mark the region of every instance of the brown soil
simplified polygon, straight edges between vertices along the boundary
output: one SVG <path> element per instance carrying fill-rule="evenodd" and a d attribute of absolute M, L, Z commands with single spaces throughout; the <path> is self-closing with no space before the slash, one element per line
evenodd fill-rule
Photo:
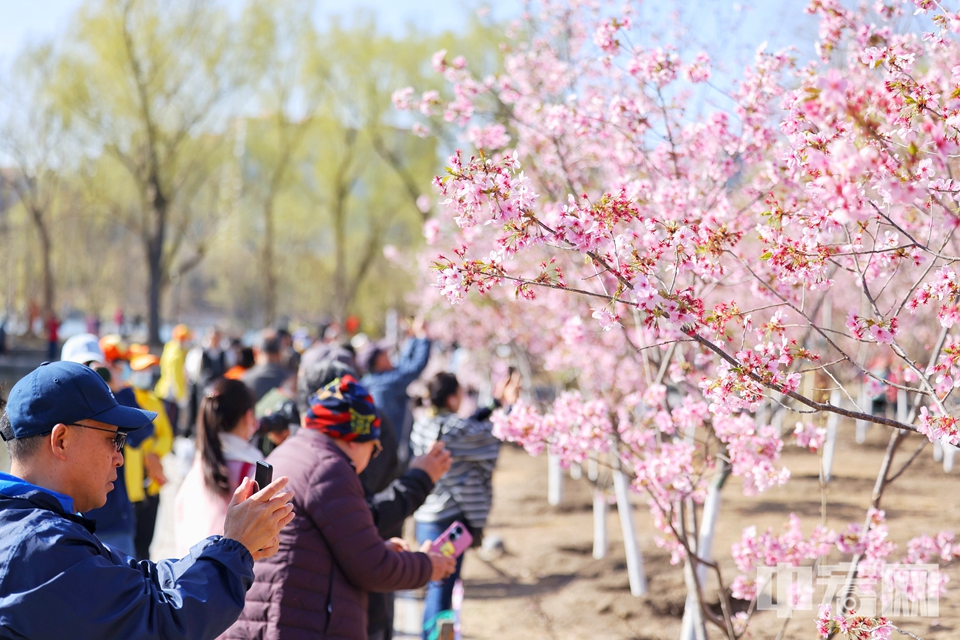
<path fill-rule="evenodd" d="M 592 486 L 587 479 L 566 479 L 564 502 L 560 507 L 548 507 L 546 457 L 532 458 L 519 449 L 505 446 L 495 478 L 495 504 L 487 534 L 502 537 L 506 553 L 488 563 L 471 550 L 464 564 L 466 599 L 463 606 L 464 638 L 523 638 L 613 640 L 677 639 L 685 596 L 681 567 L 669 565 L 669 555 L 654 544 L 655 531 L 642 496 L 634 495 L 634 515 L 649 582 L 649 595 L 637 598 L 630 595 L 619 520 L 614 507 L 608 518 L 609 553 L 602 561 L 592 558 Z M 729 549 L 747 525 L 754 524 L 762 530 L 770 526 L 779 529 L 792 511 L 803 517 L 806 532 L 821 521 L 821 498 L 818 457 L 787 445 L 783 460 L 793 474 L 789 484 L 753 498 L 743 496 L 739 481 L 734 477 L 725 487 L 714 552 L 729 583 L 736 575 Z M 891 539 L 901 547 L 894 556 L 901 557 L 904 543 L 914 535 L 958 528 L 960 504 L 956 496 L 958 471 L 948 475 L 933 461 L 929 445 L 904 475 L 888 489 L 882 504 L 887 514 Z M 862 522 L 890 431 L 873 426 L 864 445 L 853 443 L 853 425 L 841 424 L 833 481 L 827 488 L 826 525 L 839 529 L 849 522 Z M 947 595 L 940 600 L 940 617 L 893 620 L 899 626 L 924 639 L 960 638 L 960 592 L 956 567 L 946 567 L 951 580 Z M 750 628 L 752 638 L 776 638 L 785 624 L 772 611 L 755 614 Z M 797 613 L 785 629 L 784 639 L 815 639 L 814 611 Z M 902 448 L 894 467 L 906 460 L 922 440 L 912 435 Z M 708 629 L 710 639 L 723 637 L 718 629 Z M 830 562 L 847 560 L 835 552 Z"/>

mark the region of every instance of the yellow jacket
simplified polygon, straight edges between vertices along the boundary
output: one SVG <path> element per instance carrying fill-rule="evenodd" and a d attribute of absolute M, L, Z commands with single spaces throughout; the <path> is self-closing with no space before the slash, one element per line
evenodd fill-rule
<path fill-rule="evenodd" d="M 179 341 L 171 340 L 165 345 L 160 358 L 160 377 L 155 389 L 156 395 L 163 400 L 168 400 L 172 399 L 179 404 L 186 400 L 188 391 L 185 364 L 187 351 Z"/>
<path fill-rule="evenodd" d="M 152 453 L 161 458 L 172 451 L 173 439 L 173 431 L 161 400 L 152 392 L 148 390 L 134 389 L 136 400 L 141 409 L 156 412 L 157 416 L 154 420 L 154 435 L 143 441 L 139 447 L 132 447 L 128 445 L 124 447 L 124 471 L 128 495 L 131 502 L 140 502 L 148 495 L 152 496 L 159 495 L 160 485 L 153 481 L 145 488 L 146 474 L 144 464 L 145 454 Z"/>

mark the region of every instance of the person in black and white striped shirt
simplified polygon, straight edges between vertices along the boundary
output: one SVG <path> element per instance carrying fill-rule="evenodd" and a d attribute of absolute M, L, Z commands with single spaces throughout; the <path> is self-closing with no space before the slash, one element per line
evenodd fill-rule
<path fill-rule="evenodd" d="M 489 419 L 493 410 L 502 404 L 513 404 L 519 398 L 520 378 L 515 372 L 495 390 L 495 406 L 481 409 L 468 418 L 457 415 L 463 396 L 463 390 L 454 374 L 443 372 L 436 375 L 427 383 L 431 406 L 426 415 L 415 423 L 411 435 L 411 444 L 414 455 L 422 455 L 437 441 L 443 442 L 452 457 L 452 467 L 436 484 L 433 491 L 414 515 L 417 541 L 432 540 L 441 534 L 456 520 L 465 524 L 472 534 L 475 546 L 479 545 L 492 503 L 492 475 L 498 458 L 500 442 L 492 434 L 492 425 Z M 428 640 L 439 622 L 451 617 L 452 596 L 454 585 L 460 574 L 463 560 L 462 554 L 458 559 L 455 572 L 445 580 L 428 583 L 425 599 L 423 638 Z"/>

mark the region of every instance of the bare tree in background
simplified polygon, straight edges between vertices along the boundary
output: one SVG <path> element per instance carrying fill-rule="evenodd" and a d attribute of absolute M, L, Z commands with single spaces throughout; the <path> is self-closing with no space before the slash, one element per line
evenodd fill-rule
<path fill-rule="evenodd" d="M 137 229 L 144 248 L 148 274 L 147 297 L 149 342 L 159 344 L 162 296 L 174 277 L 178 277 L 202 260 L 203 248 L 199 244 L 188 258 L 180 256 L 194 223 L 188 197 L 216 173 L 218 156 L 226 137 L 209 133 L 217 123 L 228 119 L 223 105 L 236 88 L 230 56 L 234 53 L 231 22 L 223 7 L 211 0 L 106 0 L 81 8 L 66 54 L 62 58 L 55 86 L 64 117 L 80 120 L 90 137 L 89 142 L 99 146 L 122 166 L 135 191 L 138 205 L 129 222 Z"/>
<path fill-rule="evenodd" d="M 244 46 L 244 67 L 250 70 L 246 77 L 253 84 L 254 100 L 267 115 L 259 122 L 249 123 L 257 126 L 256 139 L 251 135 L 251 145 L 258 148 L 252 157 L 260 163 L 261 179 L 244 187 L 245 195 L 255 201 L 263 226 L 259 255 L 263 302 L 263 323 L 269 326 L 276 321 L 279 292 L 276 253 L 276 207 L 279 195 L 291 176 L 290 170 L 321 99 L 314 88 L 320 78 L 305 78 L 306 74 L 317 70 L 306 70 L 302 53 L 304 42 L 317 34 L 310 15 L 315 3 L 302 0 L 252 0 L 247 6 L 241 21 Z"/>
<path fill-rule="evenodd" d="M 0 126 L 0 150 L 12 159 L 16 172 L 10 176 L 10 185 L 25 210 L 38 238 L 41 268 L 42 296 L 41 303 L 44 317 L 55 311 L 56 287 L 52 261 L 53 251 L 52 217 L 62 173 L 67 169 L 65 160 L 69 143 L 62 116 L 54 107 L 47 89 L 47 83 L 56 64 L 55 52 L 50 44 L 26 49 L 19 54 L 2 89 L 4 118 Z"/>

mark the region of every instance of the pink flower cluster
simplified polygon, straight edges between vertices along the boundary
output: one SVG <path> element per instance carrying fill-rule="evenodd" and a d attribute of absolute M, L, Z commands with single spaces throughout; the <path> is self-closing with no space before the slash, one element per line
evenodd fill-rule
<path fill-rule="evenodd" d="M 949 328 L 954 326 L 960 319 L 960 306 L 957 301 L 960 290 L 960 285 L 958 285 L 956 272 L 944 265 L 936 274 L 934 281 L 923 284 L 914 298 L 908 302 L 907 307 L 911 312 L 915 312 L 919 306 L 925 306 L 935 299 L 943 302 L 938 309 L 937 316 L 941 326 Z"/>
<path fill-rule="evenodd" d="M 935 391 L 942 395 L 949 393 L 960 386 L 960 341 L 952 337 L 946 340 L 936 363 L 925 371 L 928 377 L 933 378 Z"/>
<path fill-rule="evenodd" d="M 845 324 L 846 327 L 857 340 L 864 340 L 868 334 L 877 344 L 893 344 L 895 337 L 900 333 L 896 316 L 885 322 L 859 316 L 855 312 L 851 311 Z"/>
<path fill-rule="evenodd" d="M 729 415 L 740 410 L 755 411 L 764 399 L 765 387 L 771 387 L 784 391 L 795 391 L 799 386 L 800 374 L 786 370 L 795 357 L 791 352 L 791 344 L 784 340 L 778 345 L 771 342 L 757 344 L 753 349 L 739 351 L 734 356 L 739 364 L 735 365 L 725 360 L 716 367 L 717 379 L 705 379 L 699 384 L 705 396 L 712 401 L 710 408 L 711 412 L 720 415 Z"/>
<path fill-rule="evenodd" d="M 817 622 L 817 630 L 821 639 L 835 638 L 837 633 L 843 638 L 850 640 L 891 640 L 894 629 L 890 622 L 884 617 L 870 617 L 857 615 L 853 612 L 833 614 L 832 606 L 828 604 L 820 604 Z"/>
<path fill-rule="evenodd" d="M 826 429 L 822 427 L 817 427 L 811 423 L 805 423 L 797 422 L 794 431 L 797 446 L 808 449 L 812 452 L 817 452 L 822 450 L 826 437 Z"/>
<path fill-rule="evenodd" d="M 934 442 L 939 441 L 956 446 L 960 446 L 960 425 L 956 416 L 946 415 L 936 415 L 928 410 L 927 407 L 922 407 L 918 419 L 917 430 Z"/>
<path fill-rule="evenodd" d="M 850 523 L 837 540 L 837 547 L 844 553 L 863 555 L 868 562 L 878 562 L 887 558 L 895 550 L 895 545 L 887 539 L 889 534 L 885 519 L 885 514 L 882 510 L 870 509 L 868 513 L 866 530 L 860 523 Z"/>
<path fill-rule="evenodd" d="M 720 441 L 725 444 L 732 468 L 732 473 L 744 479 L 743 489 L 744 495 L 757 495 L 774 486 L 780 486 L 786 483 L 790 476 L 789 470 L 777 464 L 783 446 L 783 442 L 774 428 L 768 425 L 757 427 L 754 417 L 744 414 L 735 417 L 718 415 L 713 418 L 713 429 Z"/>
<path fill-rule="evenodd" d="M 457 213 L 455 220 L 460 227 L 471 227 L 480 223 L 496 222 L 506 224 L 514 221 L 528 211 L 536 197 L 529 180 L 523 174 L 513 171 L 520 166 L 516 154 L 497 157 L 473 156 L 464 164 L 459 151 L 449 158 L 448 176 L 434 180 L 437 188 L 447 199 L 441 202 L 442 206 L 455 209 Z"/>
<path fill-rule="evenodd" d="M 837 533 L 818 525 L 809 538 L 802 534 L 800 517 L 791 513 L 787 524 L 779 535 L 771 529 L 759 534 L 755 525 L 744 529 L 740 542 L 732 544 L 732 552 L 735 563 L 740 572 L 731 587 L 734 597 L 751 600 L 757 596 L 758 587 L 764 587 L 756 583 L 757 567 L 774 567 L 779 564 L 785 564 L 791 566 L 801 566 L 806 560 L 813 560 L 826 555 L 837 541 Z M 803 595 L 798 593 L 796 597 Z"/>
<path fill-rule="evenodd" d="M 501 440 L 518 443 L 533 455 L 538 455 L 546 448 L 549 452 L 558 455 L 565 464 L 584 461 L 589 452 L 605 453 L 609 450 L 614 429 L 606 403 L 601 400 L 585 401 L 581 394 L 574 392 L 564 392 L 555 401 L 550 412 L 544 415 L 535 408 L 521 401 L 514 405 L 509 412 L 499 411 L 493 415 L 494 435 Z"/>

